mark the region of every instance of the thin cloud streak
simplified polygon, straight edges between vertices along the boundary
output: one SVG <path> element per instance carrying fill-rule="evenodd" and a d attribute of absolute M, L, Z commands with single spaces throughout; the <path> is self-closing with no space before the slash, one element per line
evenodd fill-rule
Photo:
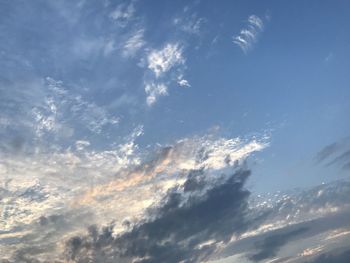
<path fill-rule="evenodd" d="M 263 30 L 264 28 L 264 23 L 263 19 L 255 15 L 252 15 L 248 18 L 246 26 L 242 29 L 241 30 L 239 34 L 235 36 L 233 36 L 233 43 L 234 43 L 241 48 L 244 53 L 246 54 L 252 49 L 254 45 L 257 41 L 259 36 Z"/>

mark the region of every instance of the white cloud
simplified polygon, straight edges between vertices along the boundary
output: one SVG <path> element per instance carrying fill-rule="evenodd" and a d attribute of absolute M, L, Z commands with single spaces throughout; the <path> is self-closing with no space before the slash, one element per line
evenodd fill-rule
<path fill-rule="evenodd" d="M 198 18 L 196 14 L 192 14 L 192 15 L 185 14 L 185 15 L 177 17 L 173 20 L 173 24 L 183 31 L 190 34 L 195 34 L 199 35 L 202 26 L 205 21 L 205 19 L 203 18 Z"/>
<path fill-rule="evenodd" d="M 85 140 L 77 140 L 79 141 L 75 141 L 77 142 L 75 143 L 77 151 L 81 151 L 85 149 L 86 147 L 90 146 L 90 142 Z"/>
<path fill-rule="evenodd" d="M 117 173 L 124 169 L 140 164 L 140 158 L 138 154 L 138 147 L 134 140 L 142 134 L 142 128 L 138 127 L 120 144 L 116 145 L 110 150 L 102 150 L 102 151 L 87 149 L 90 145 L 90 141 L 82 140 L 76 141 L 75 147 L 56 151 L 48 151 L 48 149 L 31 155 L 20 155 L 12 156 L 0 152 L 0 189 L 4 190 L 2 198 L 2 213 L 0 213 L 0 228 L 6 230 L 11 230 L 23 224 L 30 224 L 37 220 L 40 216 L 54 214 L 72 208 L 72 200 L 90 188 L 92 183 L 102 183 L 111 178 L 114 178 Z"/>
<path fill-rule="evenodd" d="M 62 81 L 57 81 L 48 77 L 40 84 L 38 89 L 43 93 L 38 101 L 33 105 L 31 101 L 27 101 L 24 97 L 21 103 L 30 109 L 26 112 L 27 116 L 22 116 L 21 121 L 25 124 L 17 123 L 19 129 L 25 129 L 24 124 L 29 130 L 22 136 L 29 137 L 31 133 L 35 136 L 31 140 L 39 139 L 43 142 L 48 142 L 53 139 L 56 143 L 63 139 L 71 138 L 74 134 L 77 128 L 88 136 L 91 133 L 105 135 L 103 132 L 110 128 L 115 127 L 119 122 L 119 118 L 110 113 L 105 107 L 99 106 L 92 102 L 87 101 L 84 97 L 71 90 L 67 89 Z"/>
<path fill-rule="evenodd" d="M 106 41 L 105 46 L 104 44 L 103 54 L 106 56 L 110 54 L 116 49 L 115 44 L 116 43 L 112 40 L 108 40 L 110 41 Z"/>
<path fill-rule="evenodd" d="M 264 24 L 263 20 L 259 17 L 255 15 L 251 15 L 248 19 L 247 24 L 240 32 L 239 34 L 233 37 L 233 42 L 241 48 L 244 53 L 246 53 L 253 48 L 253 46 L 257 41 L 258 37 L 263 30 L 264 28 Z"/>
<path fill-rule="evenodd" d="M 185 79 L 180 78 L 178 81 L 178 84 L 183 87 L 191 87 L 191 86 L 187 80 Z"/>
<path fill-rule="evenodd" d="M 134 16 L 135 10 L 136 12 L 135 7 L 133 1 L 132 1 L 128 4 L 121 4 L 116 7 L 113 12 L 110 13 L 110 18 L 116 21 L 121 27 L 125 27 L 128 23 Z"/>
<path fill-rule="evenodd" d="M 122 222 L 127 218 L 131 222 L 141 219 L 148 207 L 159 202 L 167 191 L 176 185 L 184 183 L 185 179 L 184 175 L 192 169 L 210 169 L 208 180 L 215 181 L 216 175 L 221 174 L 221 169 L 234 165 L 235 161 L 240 161 L 254 152 L 262 149 L 267 145 L 256 140 L 244 141 L 238 138 L 229 139 L 207 136 L 183 139 L 178 141 L 170 147 L 161 148 L 159 152 L 149 154 L 140 151 L 135 141 L 143 133 L 142 126 L 135 128 L 123 142 L 108 150 L 93 150 L 93 145 L 89 141 L 83 140 L 76 141 L 75 146 L 64 150 L 44 152 L 33 155 L 22 155 L 10 156 L 0 153 L 0 183 L 3 195 L 2 199 L 3 211 L 0 215 L 0 228 L 8 231 L 14 241 L 20 240 L 27 235 L 35 235 L 35 228 L 43 215 L 47 218 L 57 215 L 62 216 L 65 232 L 57 228 L 51 230 L 52 239 L 38 240 L 37 244 L 49 244 L 56 249 L 47 251 L 48 258 L 52 258 L 61 253 L 59 244 L 79 231 L 83 231 L 87 225 L 96 224 L 103 225 L 108 224 L 112 221 L 116 223 L 115 232 L 124 231 Z M 15 253 L 15 249 L 6 243 L 3 248 L 8 251 L 8 255 Z M 67 215 L 83 215 L 76 225 L 76 220 Z M 83 211 L 90 216 L 84 216 Z"/>
<path fill-rule="evenodd" d="M 147 59 L 147 67 L 152 74 L 147 76 L 148 78 L 145 82 L 145 91 L 147 95 L 147 105 L 150 106 L 154 104 L 160 96 L 168 95 L 168 85 L 175 82 L 181 86 L 191 87 L 187 80 L 183 78 L 183 74 L 182 73 L 185 67 L 185 58 L 183 57 L 182 50 L 178 43 L 167 43 L 162 49 L 158 50 L 153 50 L 148 54 Z"/>
<path fill-rule="evenodd" d="M 182 50 L 177 43 L 173 44 L 169 43 L 164 48 L 160 50 L 153 50 L 148 56 L 148 68 L 153 71 L 156 77 L 158 78 L 163 74 L 168 71 L 175 66 L 180 64 L 184 64 L 186 62 L 185 61 L 182 55 Z"/>
<path fill-rule="evenodd" d="M 145 91 L 147 95 L 147 97 L 146 101 L 148 106 L 150 106 L 154 104 L 158 98 L 159 96 L 163 96 L 168 94 L 167 87 L 164 83 L 149 83 L 145 85 Z"/>
<path fill-rule="evenodd" d="M 251 25 L 255 26 L 261 30 L 263 29 L 263 23 L 262 19 L 255 15 L 251 15 L 248 19 L 248 21 Z"/>
<path fill-rule="evenodd" d="M 235 161 L 240 161 L 244 159 L 252 153 L 263 149 L 269 145 L 264 140 L 260 141 L 254 139 L 248 142 L 238 138 L 231 139 L 221 138 L 213 138 L 209 136 L 202 137 L 198 137 L 187 139 L 179 140 L 174 147 L 174 162 L 178 163 L 178 169 L 187 169 L 185 170 L 202 169 L 200 168 L 219 170 L 229 166 L 235 165 Z"/>
<path fill-rule="evenodd" d="M 81 95 L 77 95 L 70 92 L 63 87 L 63 82 L 55 80 L 49 77 L 46 80 L 48 84 L 49 89 L 51 92 L 51 104 L 56 105 L 55 112 L 52 112 L 52 105 L 49 105 L 42 109 L 50 112 L 49 116 L 52 120 L 54 116 L 59 115 L 62 123 L 72 122 L 76 122 L 80 123 L 87 128 L 92 132 L 97 133 L 101 133 L 106 125 L 114 125 L 120 122 L 118 118 L 108 113 L 108 111 L 104 108 L 99 106 L 94 103 L 86 101 Z M 59 121 L 57 117 L 55 122 Z"/>
<path fill-rule="evenodd" d="M 133 57 L 145 44 L 145 42 L 143 38 L 144 32 L 144 30 L 138 30 L 126 41 L 123 47 L 123 55 L 126 57 Z"/>

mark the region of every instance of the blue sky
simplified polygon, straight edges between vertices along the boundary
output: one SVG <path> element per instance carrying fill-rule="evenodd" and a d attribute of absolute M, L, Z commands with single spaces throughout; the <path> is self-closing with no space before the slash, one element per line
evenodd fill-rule
<path fill-rule="evenodd" d="M 251 196 L 264 195 L 273 192 L 315 188 L 349 178 L 350 164 L 349 155 L 350 69 L 350 3 L 346 1 L 154 1 L 147 0 L 115 1 L 5 1 L 0 2 L 0 163 L 2 203 L 1 231 L 15 241 L 0 237 L 0 254 L 11 249 L 8 262 L 30 262 L 35 259 L 44 262 L 50 253 L 38 255 L 20 250 L 36 251 L 23 243 L 30 230 L 45 241 L 36 225 L 39 219 L 62 215 L 62 229 L 54 228 L 59 240 L 69 248 L 73 241 L 66 241 L 75 233 L 81 233 L 92 224 L 101 227 L 115 222 L 114 237 L 129 241 L 128 231 L 147 231 L 148 227 L 162 223 L 154 220 L 146 226 L 139 222 L 152 218 L 147 211 L 155 209 L 160 221 L 164 204 L 174 198 L 168 194 L 176 189 L 182 197 L 182 206 L 187 202 L 186 185 L 192 183 L 194 170 L 201 174 L 198 184 L 207 186 L 192 194 L 199 203 L 204 196 L 211 198 L 232 179 L 229 175 L 235 174 L 242 187 L 233 197 L 243 203 L 252 201 L 242 196 L 243 187 Z M 223 256 L 210 245 L 210 250 L 193 253 L 182 251 L 188 257 L 185 262 L 201 262 Z M 212 236 L 202 240 L 228 243 L 229 238 L 208 230 Z M 232 229 L 232 236 L 250 236 L 251 227 Z M 134 255 L 141 262 L 157 262 L 161 257 L 148 251 L 149 261 L 139 255 Z M 134 256 L 117 254 L 121 262 L 131 262 Z M 249 170 L 248 180 L 242 180 L 240 169 Z M 79 255 L 91 253 L 79 251 L 69 260 L 78 262 Z M 57 259 L 64 261 L 61 250 L 54 248 Z M 297 220 L 304 222 L 314 217 L 308 214 Z M 96 257 L 94 263 L 115 260 Z M 73 222 L 81 217 L 85 218 L 80 226 Z M 134 228 L 124 227 L 127 220 Z M 27 194 L 35 196 L 22 200 Z M 121 213 L 115 218 L 115 210 Z"/>

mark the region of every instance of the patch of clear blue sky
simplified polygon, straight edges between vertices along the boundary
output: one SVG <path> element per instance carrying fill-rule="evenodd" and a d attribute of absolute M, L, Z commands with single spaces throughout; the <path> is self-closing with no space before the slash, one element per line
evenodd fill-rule
<path fill-rule="evenodd" d="M 3 1 L 0 5 L 0 19 L 1 85 L 10 87 L 16 83 L 49 76 L 65 83 L 66 87 L 83 95 L 86 99 L 104 107 L 121 118 L 119 130 L 111 136 L 117 138 L 139 124 L 144 125 L 145 134 L 138 140 L 141 146 L 158 143 L 168 143 L 187 136 L 204 133 L 217 124 L 227 136 L 243 136 L 273 128 L 271 146 L 257 157 L 264 160 L 255 167 L 251 185 L 259 191 L 310 185 L 337 178 L 346 175 L 337 168 L 325 168 L 314 165 L 312 158 L 323 146 L 348 135 L 350 126 L 349 118 L 350 110 L 350 15 L 350 1 L 250 1 L 135 1 L 135 16 L 139 19 L 121 27 L 112 22 L 108 16 L 121 1 L 98 1 L 86 1 L 82 8 L 77 8 L 75 3 L 67 1 Z M 138 66 L 141 57 L 124 58 L 118 52 L 107 55 L 97 54 L 90 50 L 79 49 L 79 41 L 88 42 L 114 40 L 118 43 L 124 41 L 132 30 L 144 29 L 146 42 L 153 48 L 160 48 L 169 42 L 178 42 L 183 46 L 186 63 L 185 77 L 191 84 L 191 88 L 183 88 L 169 83 L 169 96 L 164 96 L 152 107 L 146 107 L 143 86 L 144 69 Z M 246 24 L 247 19 L 252 14 L 265 18 L 264 29 L 251 50 L 246 54 L 231 40 Z M 174 17 L 186 17 L 189 13 L 204 19 L 198 35 L 186 34 L 174 29 L 173 22 Z M 124 95 L 129 96 L 130 100 L 116 105 L 116 101 Z M 110 141 L 96 138 L 96 142 L 103 147 Z M 188 13 L 183 12 L 185 6 L 189 9 Z M 73 45 L 77 45 L 77 50 L 72 51 Z"/>

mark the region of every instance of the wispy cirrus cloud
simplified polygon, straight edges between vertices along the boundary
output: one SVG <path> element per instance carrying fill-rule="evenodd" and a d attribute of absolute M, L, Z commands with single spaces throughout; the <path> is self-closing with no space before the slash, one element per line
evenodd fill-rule
<path fill-rule="evenodd" d="M 32 80 L 32 82 L 11 84 L 8 88 L 11 92 L 6 91 L 2 93 L 2 99 L 4 103 L 0 106 L 1 110 L 0 133 L 2 137 L 0 144 L 0 148 L 8 152 L 40 152 L 42 147 L 48 147 L 53 149 L 62 148 L 62 144 L 71 143 L 82 138 L 86 140 L 101 138 L 106 138 L 108 132 L 117 129 L 119 122 L 119 117 L 111 113 L 106 107 L 98 105 L 92 101 L 87 99 L 84 95 L 63 82 L 49 77 Z M 19 108 L 15 105 L 21 105 Z"/>
<path fill-rule="evenodd" d="M 347 137 L 326 146 L 320 151 L 318 153 L 315 157 L 316 162 L 319 163 L 326 163 L 326 166 L 336 165 L 341 166 L 343 170 L 349 170 L 350 168 L 350 137 Z"/>
<path fill-rule="evenodd" d="M 173 20 L 173 24 L 177 27 L 182 31 L 189 34 L 199 35 L 203 26 L 203 24 L 207 21 L 203 18 L 199 17 L 196 13 L 190 14 L 188 14 L 188 10 L 185 10 L 183 15 L 179 16 L 178 16 Z"/>
<path fill-rule="evenodd" d="M 126 27 L 130 21 L 134 18 L 134 16 L 136 9 L 134 3 L 134 1 L 130 1 L 129 3 L 122 3 L 116 6 L 114 10 L 110 13 L 109 17 L 117 23 L 118 23 L 118 25 L 122 27 Z"/>
<path fill-rule="evenodd" d="M 238 35 L 233 36 L 233 43 L 234 43 L 241 48 L 244 53 L 246 53 L 252 49 L 254 45 L 257 41 L 259 36 L 262 32 L 264 28 L 264 20 L 258 16 L 256 15 L 250 15 L 248 19 L 245 26 L 243 27 Z"/>
<path fill-rule="evenodd" d="M 137 30 L 130 38 L 128 38 L 123 46 L 123 55 L 126 57 L 134 57 L 136 54 L 146 43 L 144 39 L 144 30 L 140 29 L 141 30 Z"/>
<path fill-rule="evenodd" d="M 114 125 L 119 122 L 118 118 L 109 114 L 106 109 L 84 99 L 81 95 L 70 92 L 64 86 L 64 82 L 55 80 L 50 77 L 46 77 L 45 83 L 49 91 L 44 100 L 44 105 L 33 107 L 33 113 L 36 123 L 36 128 L 39 135 L 44 131 L 56 131 L 68 123 L 70 123 L 71 128 L 74 128 L 74 122 L 78 122 L 85 127 L 91 132 L 100 134 L 106 125 Z M 70 111 L 70 115 L 66 113 Z"/>

